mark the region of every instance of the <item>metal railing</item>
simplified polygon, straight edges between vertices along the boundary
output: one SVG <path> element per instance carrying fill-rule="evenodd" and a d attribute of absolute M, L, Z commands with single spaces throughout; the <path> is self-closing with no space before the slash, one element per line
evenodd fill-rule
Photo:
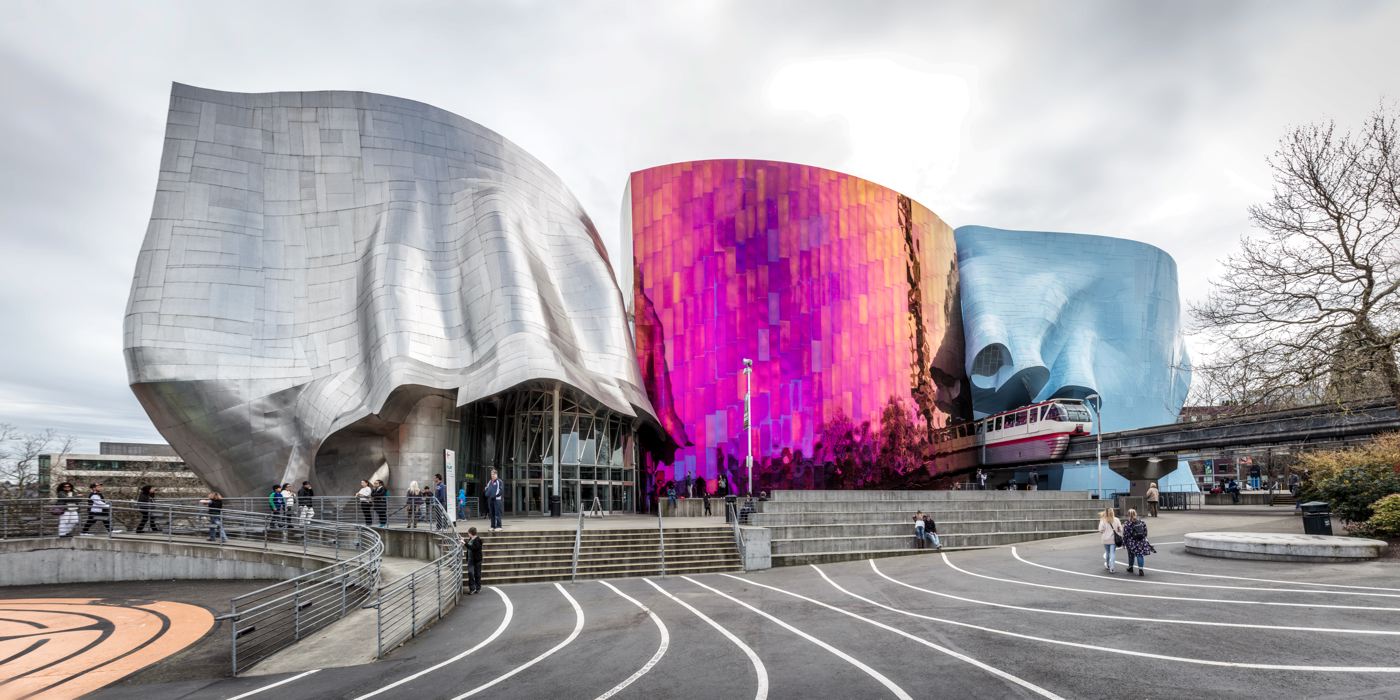
<path fill-rule="evenodd" d="M 213 514 L 204 507 L 176 502 L 108 501 L 102 512 L 94 513 L 87 499 L 65 502 L 48 499 L 0 502 L 0 538 L 53 538 L 92 535 L 94 527 L 108 539 L 175 542 L 215 541 L 234 546 L 308 556 L 332 562 L 327 566 L 230 599 L 230 611 L 217 619 L 229 621 L 231 640 L 231 667 L 235 675 L 276 652 L 344 617 L 371 597 L 375 591 L 384 545 L 376 530 L 362 525 L 286 517 L 280 513 L 242 511 L 228 507 L 231 499 L 225 499 L 225 509 Z"/>
<path fill-rule="evenodd" d="M 657 517 L 658 526 L 660 571 L 661 575 L 666 575 L 665 537 L 663 521 L 660 508 L 658 508 Z"/>
<path fill-rule="evenodd" d="M 373 605 L 376 609 L 376 656 L 381 657 L 439 620 L 457 604 L 462 586 L 464 546 L 460 537 L 451 527 L 428 533 L 434 540 L 439 556 L 406 576 L 379 587 Z M 447 524 L 448 516 L 439 503 L 433 500 L 427 506 L 433 519 Z"/>
<path fill-rule="evenodd" d="M 417 497 L 393 496 L 363 502 L 354 496 L 319 496 L 297 499 L 291 509 L 278 511 L 272 509 L 270 498 L 266 496 L 225 498 L 225 509 L 261 513 L 277 513 L 285 520 L 314 519 L 338 523 L 355 523 L 378 527 L 404 527 L 411 528 L 426 527 L 437 530 L 450 529 L 452 524 L 446 512 L 431 495 Z M 196 504 L 199 499 L 161 499 L 158 503 Z"/>
<path fill-rule="evenodd" d="M 581 548 L 581 537 L 583 529 L 583 525 L 584 511 L 581 509 L 578 516 L 572 559 L 571 572 L 571 580 L 576 581 Z"/>
<path fill-rule="evenodd" d="M 741 564 L 747 572 L 747 559 L 745 555 L 745 546 L 739 524 L 739 514 L 735 504 L 731 503 L 726 503 L 726 509 L 728 510 L 727 519 L 731 524 L 736 548 L 740 556 Z"/>

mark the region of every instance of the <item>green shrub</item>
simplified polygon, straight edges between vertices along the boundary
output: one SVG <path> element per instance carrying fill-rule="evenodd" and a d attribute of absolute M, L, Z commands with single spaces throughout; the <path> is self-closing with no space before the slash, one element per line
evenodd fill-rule
<path fill-rule="evenodd" d="M 1368 537 L 1389 538 L 1400 537 L 1400 492 L 1381 498 L 1371 505 L 1373 515 L 1358 529 L 1358 533 Z"/>
<path fill-rule="evenodd" d="M 1390 468 L 1379 469 L 1372 466 L 1343 468 L 1312 479 L 1304 495 L 1307 500 L 1321 500 L 1329 503 L 1334 516 L 1346 522 L 1359 524 L 1372 518 L 1372 505 L 1391 494 L 1400 494 L 1400 477 Z"/>

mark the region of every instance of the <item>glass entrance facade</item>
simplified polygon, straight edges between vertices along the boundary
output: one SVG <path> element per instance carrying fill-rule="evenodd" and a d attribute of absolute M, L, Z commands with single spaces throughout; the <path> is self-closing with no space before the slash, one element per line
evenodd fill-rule
<path fill-rule="evenodd" d="M 491 469 L 497 469 L 505 484 L 505 513 L 513 515 L 547 515 L 555 478 L 555 392 L 553 386 L 540 385 L 521 389 L 459 408 L 462 479 L 470 502 L 478 503 Z M 604 512 L 635 512 L 636 495 L 636 463 L 635 418 L 616 413 L 569 387 L 560 387 L 558 443 L 561 499 L 563 512 L 598 509 Z"/>

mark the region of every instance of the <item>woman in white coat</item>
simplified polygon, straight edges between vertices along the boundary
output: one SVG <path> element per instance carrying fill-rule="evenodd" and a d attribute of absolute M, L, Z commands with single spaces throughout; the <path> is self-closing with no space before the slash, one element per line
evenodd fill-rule
<path fill-rule="evenodd" d="M 1122 524 L 1115 516 L 1113 508 L 1109 506 L 1101 514 L 1097 528 L 1104 548 L 1104 567 L 1110 573 L 1116 573 L 1115 567 L 1116 548 L 1123 532 Z"/>

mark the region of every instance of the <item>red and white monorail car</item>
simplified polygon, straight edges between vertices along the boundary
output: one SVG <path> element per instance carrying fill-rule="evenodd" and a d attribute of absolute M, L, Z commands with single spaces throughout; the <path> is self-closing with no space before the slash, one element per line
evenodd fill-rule
<path fill-rule="evenodd" d="M 933 455 L 939 471 L 957 471 L 981 465 L 997 465 L 1055 461 L 1064 456 L 1071 436 L 1090 434 L 1092 428 L 1090 411 L 1083 401 L 1075 399 L 1055 399 L 993 415 L 977 421 L 951 426 L 935 432 Z"/>

